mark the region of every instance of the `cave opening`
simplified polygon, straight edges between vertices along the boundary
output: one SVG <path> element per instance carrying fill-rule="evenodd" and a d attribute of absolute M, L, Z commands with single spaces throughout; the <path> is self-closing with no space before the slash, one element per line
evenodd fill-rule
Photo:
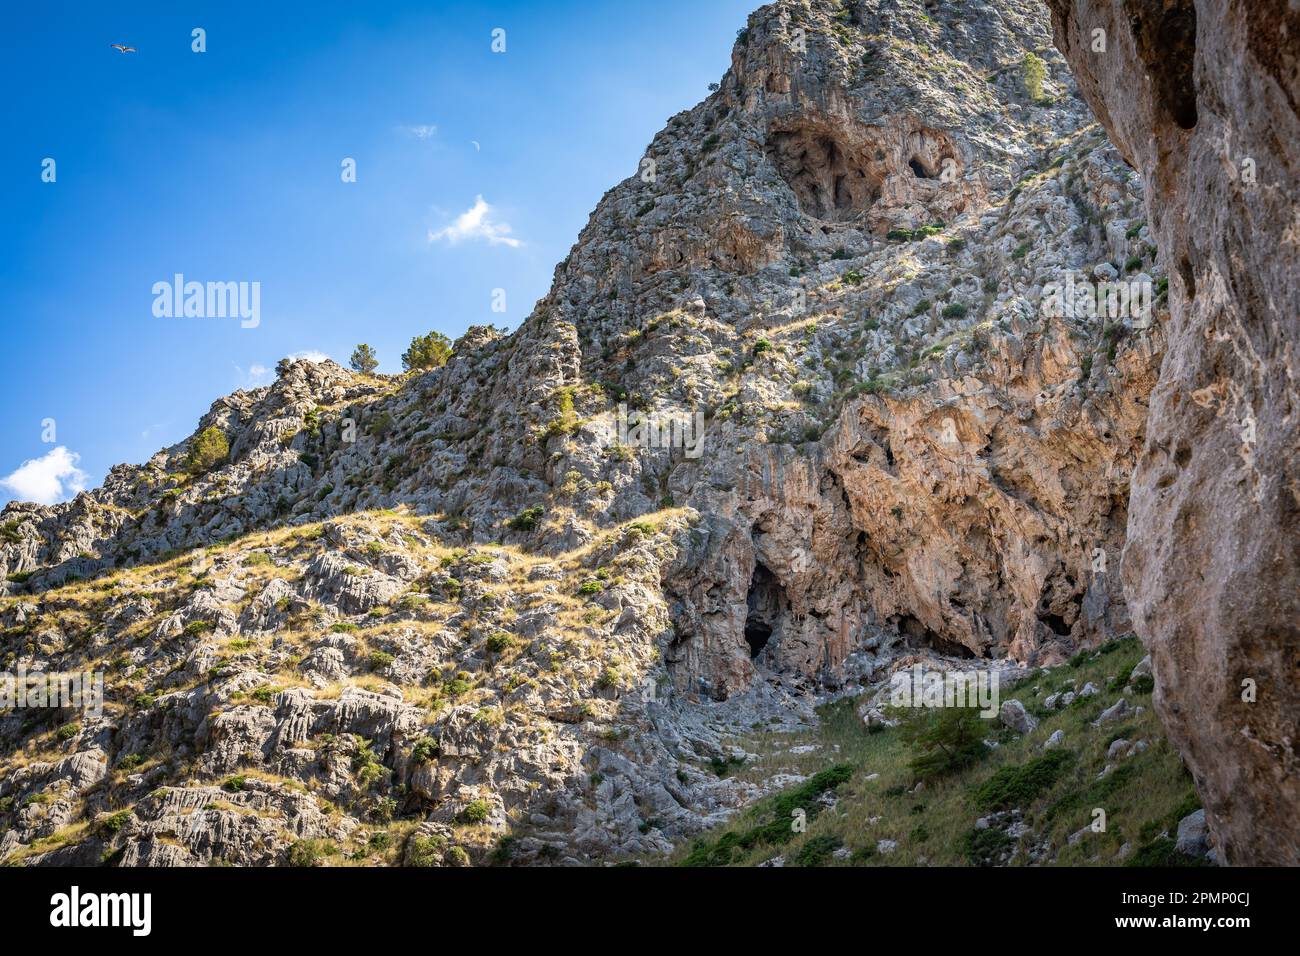
<path fill-rule="evenodd" d="M 935 652 L 946 656 L 970 659 L 976 657 L 974 651 L 962 644 L 944 637 L 925 625 L 922 621 L 910 614 L 899 614 L 895 622 L 898 631 L 904 638 L 907 646 L 914 649 L 927 648 Z"/>
<path fill-rule="evenodd" d="M 879 200 L 883 185 L 883 171 L 865 157 L 862 151 L 843 141 L 835 130 L 819 124 L 808 124 L 770 132 L 766 148 L 769 159 L 794 193 L 799 206 L 807 214 L 820 220 L 842 222 L 857 218 Z"/>
<path fill-rule="evenodd" d="M 772 632 L 771 626 L 764 622 L 751 616 L 747 619 L 744 632 L 745 639 L 750 648 L 750 658 L 755 660 L 770 640 Z"/>
<path fill-rule="evenodd" d="M 749 647 L 751 660 L 757 660 L 770 645 L 778 631 L 786 605 L 786 599 L 780 583 L 768 568 L 761 563 L 756 563 L 747 597 L 747 615 L 743 631 L 744 638 Z"/>
<path fill-rule="evenodd" d="M 1059 636 L 1069 636 L 1071 632 L 1071 628 L 1062 616 L 1054 613 L 1040 613 L 1037 618 L 1050 629 L 1055 634 Z"/>
<path fill-rule="evenodd" d="M 913 157 L 907 164 L 917 178 L 929 179 L 935 176 L 931 173 L 918 157 Z"/>

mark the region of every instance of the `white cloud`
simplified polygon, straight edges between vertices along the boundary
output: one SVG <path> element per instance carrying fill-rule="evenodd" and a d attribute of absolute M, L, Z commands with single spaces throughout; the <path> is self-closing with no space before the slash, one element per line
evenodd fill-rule
<path fill-rule="evenodd" d="M 275 368 L 269 368 L 259 363 L 253 363 L 246 371 L 237 364 L 233 366 L 240 380 L 242 388 L 254 388 L 269 384 L 275 377 Z"/>
<path fill-rule="evenodd" d="M 76 467 L 80 456 L 59 445 L 42 457 L 26 461 L 8 476 L 0 479 L 0 486 L 10 490 L 18 499 L 48 505 L 69 499 L 85 489 L 88 474 Z"/>
<path fill-rule="evenodd" d="M 421 140 L 427 140 L 433 137 L 437 132 L 438 126 L 430 124 L 417 124 L 397 127 L 400 131 Z"/>
<path fill-rule="evenodd" d="M 449 226 L 436 232 L 430 231 L 428 235 L 428 241 L 433 242 L 445 239 L 454 245 L 464 240 L 482 239 L 493 245 L 505 245 L 515 249 L 522 245 L 521 241 L 510 236 L 512 229 L 508 223 L 493 221 L 493 208 L 479 195 L 473 207 L 463 213 Z"/>
<path fill-rule="evenodd" d="M 272 383 L 276 377 L 276 367 L 269 367 L 260 363 L 254 362 L 246 370 L 237 364 L 231 363 L 238 377 L 240 388 L 249 389 L 261 387 Z M 314 363 L 321 363 L 330 360 L 330 356 L 318 350 L 302 350 L 288 354 L 285 358 L 290 361 L 305 360 Z"/>

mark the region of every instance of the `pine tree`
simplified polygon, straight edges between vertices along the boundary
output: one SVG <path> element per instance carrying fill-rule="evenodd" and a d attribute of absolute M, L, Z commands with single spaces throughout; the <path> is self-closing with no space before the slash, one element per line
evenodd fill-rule
<path fill-rule="evenodd" d="M 372 374 L 377 367 L 378 363 L 375 352 L 370 345 L 362 343 L 355 348 L 350 358 L 351 368 L 361 374 L 368 375 Z"/>
<path fill-rule="evenodd" d="M 1026 89 L 1032 101 L 1037 102 L 1042 99 L 1042 85 L 1046 75 L 1046 66 L 1044 61 L 1034 53 L 1028 51 L 1022 61 L 1022 70 Z"/>
<path fill-rule="evenodd" d="M 187 469 L 193 476 L 205 473 L 227 458 L 229 451 L 229 443 L 225 434 L 214 426 L 203 430 L 191 444 L 186 461 Z"/>
<path fill-rule="evenodd" d="M 445 365 L 452 352 L 451 343 L 447 336 L 435 331 L 423 336 L 418 336 L 413 339 L 408 350 L 402 354 L 403 369 L 408 370 L 424 371 Z"/>

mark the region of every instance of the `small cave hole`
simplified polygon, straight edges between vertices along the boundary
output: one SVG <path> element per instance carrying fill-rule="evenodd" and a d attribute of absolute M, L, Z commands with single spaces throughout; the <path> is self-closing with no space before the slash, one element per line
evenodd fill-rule
<path fill-rule="evenodd" d="M 766 646 L 771 637 L 772 629 L 770 625 L 757 618 L 750 616 L 746 621 L 744 633 L 745 639 L 749 646 L 751 659 L 755 659 Z"/>
<path fill-rule="evenodd" d="M 786 598 L 780 583 L 768 568 L 759 562 L 755 567 L 747 599 L 748 610 L 743 633 L 750 650 L 750 659 L 757 659 L 768 646 L 778 628 L 786 608 Z"/>
<path fill-rule="evenodd" d="M 930 179 L 935 178 L 933 174 L 918 157 L 914 157 L 908 163 L 909 167 L 917 178 Z"/>
<path fill-rule="evenodd" d="M 1071 629 L 1062 616 L 1051 613 L 1040 613 L 1037 618 L 1043 623 L 1055 634 L 1059 636 L 1070 636 Z"/>
<path fill-rule="evenodd" d="M 901 614 L 895 623 L 898 631 L 904 638 L 907 646 L 914 649 L 927 648 L 935 652 L 946 656 L 970 659 L 976 656 L 972 650 L 958 642 L 945 638 L 925 625 L 915 616 L 908 614 Z"/>

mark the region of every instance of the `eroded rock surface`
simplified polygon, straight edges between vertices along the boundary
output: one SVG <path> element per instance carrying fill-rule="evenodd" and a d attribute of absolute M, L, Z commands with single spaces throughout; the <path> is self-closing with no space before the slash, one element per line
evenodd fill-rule
<path fill-rule="evenodd" d="M 1300 395 L 1300 39 L 1300 8 L 1286 0 L 1050 0 L 1056 43 L 1069 61 L 1083 94 L 1126 157 L 1142 175 L 1153 235 L 1169 273 L 1171 317 L 1167 352 L 1151 402 L 1145 446 L 1133 476 L 1123 574 L 1137 629 L 1152 651 L 1158 712 L 1195 775 L 1219 849 L 1230 863 L 1300 863 L 1300 770 L 1295 749 L 1300 727 Z"/>

